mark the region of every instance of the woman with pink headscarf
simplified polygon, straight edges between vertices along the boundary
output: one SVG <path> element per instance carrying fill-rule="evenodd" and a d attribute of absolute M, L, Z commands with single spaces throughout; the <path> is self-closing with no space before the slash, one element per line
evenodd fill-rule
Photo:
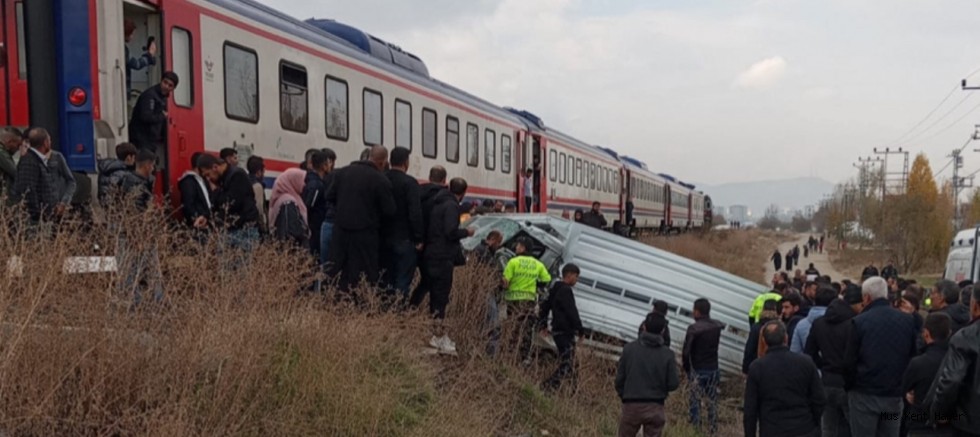
<path fill-rule="evenodd" d="M 280 241 L 296 243 L 299 247 L 307 247 L 310 234 L 307 217 L 307 209 L 302 199 L 302 194 L 305 184 L 306 171 L 296 168 L 292 168 L 281 174 L 275 181 L 270 200 L 269 219 L 270 233 L 274 238 Z"/>

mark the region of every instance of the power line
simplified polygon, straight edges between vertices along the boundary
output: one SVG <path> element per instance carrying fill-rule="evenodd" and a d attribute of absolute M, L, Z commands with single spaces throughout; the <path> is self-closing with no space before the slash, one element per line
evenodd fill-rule
<path fill-rule="evenodd" d="M 894 145 L 898 143 L 914 131 L 920 126 L 924 123 L 945 104 L 952 95 L 960 88 L 959 84 L 953 86 L 949 93 L 924 117 L 917 123 L 911 128 L 902 135 L 894 140 L 888 143 L 890 145 Z"/>
<path fill-rule="evenodd" d="M 948 126 L 924 139 L 919 138 L 931 130 L 942 121 L 947 118 L 975 94 L 966 94 L 961 100 L 942 116 L 933 121 L 928 127 L 912 137 L 901 142 L 900 145 L 908 145 L 917 141 L 924 141 L 932 138 L 950 128 L 952 126 Z M 979 106 L 972 109 L 954 122 L 952 123 L 954 124 L 962 120 L 966 115 L 980 107 Z"/>

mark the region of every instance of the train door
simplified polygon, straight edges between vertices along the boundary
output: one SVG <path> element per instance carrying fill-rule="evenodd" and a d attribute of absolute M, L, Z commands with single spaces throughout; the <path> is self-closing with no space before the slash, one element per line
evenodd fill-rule
<path fill-rule="evenodd" d="M 29 124 L 29 115 L 27 83 L 27 69 L 25 39 L 24 1 L 0 0 L 0 11 L 2 26 L 0 30 L 0 124 L 7 126 L 14 126 L 25 127 Z"/>
<path fill-rule="evenodd" d="M 663 223 L 662 230 L 665 233 L 669 232 L 673 225 L 672 214 L 673 209 L 672 192 L 671 188 L 669 183 L 664 185 L 664 219 Z"/>
<path fill-rule="evenodd" d="M 203 144 L 204 126 L 202 94 L 200 78 L 202 77 L 201 60 L 200 15 L 189 5 L 171 1 L 163 14 L 163 38 L 167 43 L 165 62 L 166 70 L 175 72 L 180 80 L 172 95 L 169 107 L 168 144 L 168 187 L 174 186 L 183 172 L 190 169 L 190 157 L 196 152 L 204 150 Z M 204 76 L 213 80 L 213 74 L 210 70 L 211 61 L 205 63 Z"/>
<path fill-rule="evenodd" d="M 547 198 L 548 200 L 546 165 L 548 165 L 546 152 L 547 140 L 539 135 L 532 135 L 532 158 L 535 201 L 533 207 L 533 212 L 543 213 L 547 213 Z"/>
<path fill-rule="evenodd" d="M 520 150 L 518 162 L 518 211 L 526 213 L 539 212 L 544 212 L 546 208 L 544 206 L 546 202 L 547 189 L 544 183 L 544 139 L 539 135 L 522 131 L 519 135 L 519 144 Z M 525 199 L 529 184 L 526 175 L 528 170 L 531 170 L 530 186 L 533 199 L 529 207 Z"/>

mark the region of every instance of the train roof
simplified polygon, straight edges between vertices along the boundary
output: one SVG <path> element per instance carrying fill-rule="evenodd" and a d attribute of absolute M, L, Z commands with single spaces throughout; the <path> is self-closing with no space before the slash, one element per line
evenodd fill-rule
<path fill-rule="evenodd" d="M 620 160 L 628 166 L 638 168 L 636 169 L 648 170 L 647 164 L 635 158 L 623 155 L 620 155 Z"/>
<path fill-rule="evenodd" d="M 382 40 L 358 29 L 331 19 L 322 19 L 310 18 L 304 22 L 321 30 L 336 36 L 350 43 L 361 50 L 384 62 L 393 64 L 424 77 L 429 77 L 428 69 L 424 62 L 416 56 L 403 50 L 397 46 Z"/>
<path fill-rule="evenodd" d="M 395 46 L 350 26 L 330 20 L 303 21 L 253 0 L 203 0 L 209 3 L 239 14 L 249 19 L 293 36 L 297 40 L 312 44 L 341 53 L 346 56 L 371 65 L 401 79 L 443 94 L 518 125 L 526 125 L 526 120 L 490 102 L 430 77 L 427 68 L 421 59 Z M 387 59 L 385 50 L 381 47 L 386 47 L 391 58 Z"/>

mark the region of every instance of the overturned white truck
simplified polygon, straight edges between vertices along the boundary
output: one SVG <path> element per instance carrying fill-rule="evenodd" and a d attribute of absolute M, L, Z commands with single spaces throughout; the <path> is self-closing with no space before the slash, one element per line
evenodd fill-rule
<path fill-rule="evenodd" d="M 711 316 L 725 325 L 719 351 L 719 363 L 722 371 L 729 374 L 740 374 L 743 353 L 748 333 L 747 312 L 754 300 L 766 287 L 722 271 L 627 238 L 551 216 L 522 214 L 510 215 L 478 216 L 464 225 L 475 228 L 475 236 L 463 241 L 464 249 L 471 250 L 493 230 L 499 230 L 504 236 L 504 245 L 496 255 L 502 266 L 513 256 L 514 239 L 523 235 L 534 241 L 533 255 L 543 262 L 557 279 L 561 266 L 572 262 L 581 268 L 580 279 L 574 290 L 578 307 L 584 326 L 590 333 L 587 346 L 617 357 L 622 344 L 636 339 L 639 326 L 651 309 L 654 300 L 664 300 L 668 305 L 673 349 L 680 354 L 687 327 L 694 322 L 692 314 L 693 301 L 702 297 L 709 299 L 712 305 Z"/>

